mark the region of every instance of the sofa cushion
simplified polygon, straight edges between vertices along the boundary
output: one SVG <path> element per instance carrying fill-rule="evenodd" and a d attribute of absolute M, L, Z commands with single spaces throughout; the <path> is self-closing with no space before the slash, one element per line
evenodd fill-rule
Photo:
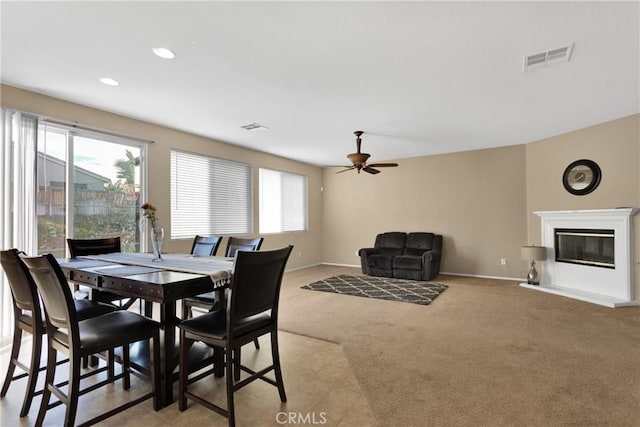
<path fill-rule="evenodd" d="M 422 256 L 404 255 L 399 255 L 394 257 L 392 265 L 394 270 L 398 269 L 421 270 L 422 268 Z"/>
<path fill-rule="evenodd" d="M 432 233 L 416 232 L 414 233 L 410 233 L 407 235 L 406 246 L 404 250 L 404 255 L 414 255 L 418 256 L 429 250 L 433 249 L 433 244 L 434 234 Z"/>
<path fill-rule="evenodd" d="M 397 253 L 401 253 L 405 246 L 407 234 L 403 232 L 385 232 L 387 233 L 382 233 L 376 236 L 375 247 L 378 248 L 392 248 L 397 249 L 400 251 Z"/>
<path fill-rule="evenodd" d="M 368 257 L 368 266 L 374 268 L 380 269 L 391 270 L 393 261 L 395 255 L 389 254 L 373 254 Z"/>

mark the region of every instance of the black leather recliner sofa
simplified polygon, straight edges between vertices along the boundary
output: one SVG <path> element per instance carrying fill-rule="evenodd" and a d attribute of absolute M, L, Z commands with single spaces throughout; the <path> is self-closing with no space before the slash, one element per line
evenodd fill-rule
<path fill-rule="evenodd" d="M 414 232 L 410 233 L 400 232 L 387 232 L 377 235 L 373 248 L 363 248 L 359 250 L 362 270 L 364 274 L 375 276 L 391 277 L 414 280 L 431 280 L 439 274 L 442 248 L 442 235 L 424 232 Z"/>

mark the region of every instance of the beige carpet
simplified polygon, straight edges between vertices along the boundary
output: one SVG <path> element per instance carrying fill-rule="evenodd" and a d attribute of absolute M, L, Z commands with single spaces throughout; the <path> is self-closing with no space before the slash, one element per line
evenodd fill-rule
<path fill-rule="evenodd" d="M 612 309 L 518 287 L 515 282 L 440 276 L 436 280 L 450 287 L 431 304 L 426 306 L 304 290 L 300 286 L 337 274 L 360 274 L 358 269 L 323 266 L 286 273 L 280 306 L 280 329 L 298 334 L 281 333 L 281 351 L 288 404 L 280 404 L 275 388 L 257 381 L 238 393 L 238 426 L 280 426 L 279 413 L 316 417 L 316 425 L 347 427 L 470 426 L 640 426 L 640 307 Z M 100 425 L 147 427 L 163 425 L 185 427 L 226 425 L 225 418 L 192 403 L 185 412 L 179 412 L 176 403 L 155 413 L 148 401 Z M 25 419 L 17 419 L 25 383 L 21 380 L 0 403 L 0 426 L 31 426 L 35 420 L 37 405 Z M 91 412 L 125 397 L 119 384 L 80 401 L 81 421 L 88 418 Z M 262 349 L 256 352 L 250 344 L 243 352 L 243 362 L 268 358 L 268 341 L 262 338 Z M 62 406 L 48 413 L 45 426 L 60 426 Z M 6 355 L 0 354 L 0 371 L 3 376 L 7 365 Z M 218 385 L 209 391 L 224 396 Z M 201 386 L 208 390 L 213 386 L 205 382 Z"/>
<path fill-rule="evenodd" d="M 439 275 L 437 281 L 450 287 L 429 306 L 400 303 L 299 289 L 301 285 L 336 274 L 358 274 L 358 269 L 322 266 L 287 273 L 282 295 L 280 325 L 283 330 L 340 343 L 380 426 L 640 426 L 640 307 L 613 309 L 522 288 L 514 282 Z"/>

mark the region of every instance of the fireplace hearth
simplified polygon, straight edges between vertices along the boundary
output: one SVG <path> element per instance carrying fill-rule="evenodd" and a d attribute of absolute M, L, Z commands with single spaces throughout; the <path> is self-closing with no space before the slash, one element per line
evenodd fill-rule
<path fill-rule="evenodd" d="M 546 261 L 540 263 L 541 277 L 540 286 L 531 286 L 525 283 L 520 286 L 611 307 L 618 307 L 640 305 L 634 293 L 632 254 L 632 218 L 639 210 L 632 208 L 582 210 L 564 211 L 539 211 L 533 213 L 541 217 L 541 244 L 548 249 Z"/>

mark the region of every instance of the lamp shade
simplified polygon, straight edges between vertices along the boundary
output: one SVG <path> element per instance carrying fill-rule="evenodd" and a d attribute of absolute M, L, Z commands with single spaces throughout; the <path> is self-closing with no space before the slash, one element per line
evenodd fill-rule
<path fill-rule="evenodd" d="M 522 246 L 521 249 L 521 258 L 524 260 L 542 260 L 546 259 L 546 247 L 536 246 Z"/>

